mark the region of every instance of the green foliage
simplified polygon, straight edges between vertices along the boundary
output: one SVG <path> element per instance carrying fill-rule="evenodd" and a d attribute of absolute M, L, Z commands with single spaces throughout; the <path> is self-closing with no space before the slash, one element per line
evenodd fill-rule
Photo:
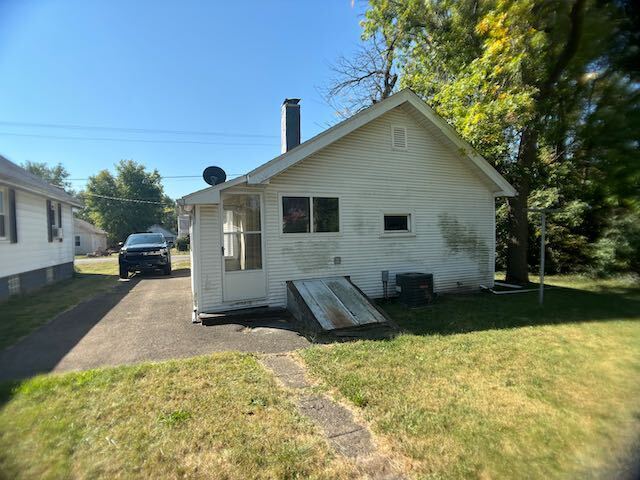
<path fill-rule="evenodd" d="M 594 267 L 596 273 L 606 275 L 618 272 L 632 271 L 640 274 L 640 211 L 636 205 L 628 209 L 621 209 L 615 213 L 609 225 L 604 231 L 602 236 L 595 245 L 595 258 Z"/>
<path fill-rule="evenodd" d="M 74 194 L 71 182 L 67 180 L 70 175 L 66 168 L 61 163 L 51 166 L 44 162 L 35 162 L 27 161 L 21 165 L 24 169 L 31 173 L 40 177 L 49 183 L 64 189 L 67 193 Z"/>
<path fill-rule="evenodd" d="M 190 247 L 190 237 L 191 236 L 187 235 L 182 237 L 178 237 L 176 240 L 176 249 L 179 251 L 189 251 Z"/>
<path fill-rule="evenodd" d="M 518 208 L 525 219 L 527 206 L 558 208 L 559 212 L 548 219 L 548 268 L 553 272 L 583 270 L 616 271 L 633 266 L 638 250 L 631 231 L 632 209 L 619 207 L 638 200 L 640 180 L 639 144 L 640 138 L 640 76 L 637 62 L 640 42 L 636 21 L 640 16 L 640 9 L 630 1 L 610 2 L 583 0 L 541 2 L 532 0 L 430 0 L 371 0 L 362 25 L 364 39 L 380 33 L 396 40 L 396 55 L 401 87 L 409 87 L 421 96 L 510 181 L 527 201 L 498 207 L 498 265 L 506 265 L 507 245 L 527 248 L 529 266 L 538 265 L 539 215 L 529 215 L 529 234 L 508 221 Z"/>
<path fill-rule="evenodd" d="M 170 199 L 164 194 L 160 175 L 156 169 L 149 173 L 144 166 L 131 160 L 122 160 L 116 167 L 116 176 L 112 175 L 108 170 L 103 170 L 90 178 L 85 191 L 80 194 L 85 203 L 84 215 L 94 224 L 108 232 L 109 243 L 114 244 L 120 241 L 124 241 L 129 234 L 146 230 L 150 225 L 163 222 L 167 217 L 167 209 Z M 132 199 L 141 201 L 124 201 L 119 199 Z"/>

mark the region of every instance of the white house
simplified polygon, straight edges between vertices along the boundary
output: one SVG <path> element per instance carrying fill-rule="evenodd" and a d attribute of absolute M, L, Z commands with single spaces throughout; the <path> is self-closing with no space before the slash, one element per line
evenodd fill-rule
<path fill-rule="evenodd" d="M 3 157 L 0 155 L 0 300 L 7 298 L 10 294 L 29 292 L 46 284 L 72 276 L 74 255 L 72 207 L 82 207 L 81 203 L 61 189 L 46 182 Z"/>
<path fill-rule="evenodd" d="M 155 224 L 147 228 L 148 233 L 149 232 L 162 234 L 165 238 L 167 242 L 175 243 L 176 239 L 176 234 L 159 224 Z"/>
<path fill-rule="evenodd" d="M 107 250 L 107 233 L 90 223 L 78 218 L 74 218 L 74 246 L 76 255 L 81 255 L 94 252 L 103 252 Z"/>
<path fill-rule="evenodd" d="M 381 271 L 388 270 L 391 292 L 396 273 L 419 271 L 433 274 L 436 292 L 478 289 L 480 284 L 493 285 L 495 248 L 495 198 L 516 195 L 514 188 L 411 90 L 404 90 L 300 144 L 299 100 L 286 100 L 282 107 L 283 154 L 244 175 L 183 197 L 178 204 L 191 214 L 192 286 L 196 314 L 253 306 L 286 306 L 286 281 L 329 276 L 347 276 L 370 297 L 382 297 Z"/>

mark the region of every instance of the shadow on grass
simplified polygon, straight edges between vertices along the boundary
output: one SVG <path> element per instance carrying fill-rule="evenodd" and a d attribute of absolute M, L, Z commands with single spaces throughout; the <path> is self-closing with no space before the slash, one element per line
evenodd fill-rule
<path fill-rule="evenodd" d="M 98 294 L 55 316 L 52 320 L 48 318 L 43 321 L 41 326 L 14 344 L 9 346 L 0 352 L 0 381 L 25 378 L 36 374 L 50 372 L 68 352 L 132 289 L 139 280 L 135 278 L 128 282 L 116 282 L 116 278 L 112 276 L 114 283 L 114 288 Z M 81 280 L 98 277 L 94 274 L 77 274 L 77 279 Z M 60 296 L 65 295 L 64 288 L 59 291 Z M 101 274 L 100 277 L 110 277 Z"/>
<path fill-rule="evenodd" d="M 545 300 L 543 306 L 538 305 L 538 292 L 533 292 L 505 295 L 495 295 L 488 293 L 461 295 L 444 295 L 438 298 L 434 304 L 427 307 L 416 309 L 408 309 L 394 300 L 379 303 L 398 324 L 404 330 L 417 335 L 425 335 L 438 334 L 443 335 L 495 329 L 519 328 L 529 326 L 616 320 L 630 320 L 640 318 L 640 287 L 622 287 L 600 288 L 594 291 L 562 287 L 551 287 L 545 290 Z"/>

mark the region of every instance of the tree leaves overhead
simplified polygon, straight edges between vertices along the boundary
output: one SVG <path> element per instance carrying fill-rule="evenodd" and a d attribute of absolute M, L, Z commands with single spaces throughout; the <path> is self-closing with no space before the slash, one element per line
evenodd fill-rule
<path fill-rule="evenodd" d="M 391 71 L 397 72 L 399 88 L 409 87 L 420 95 L 515 186 L 521 195 L 500 209 L 498 241 L 506 242 L 498 246 L 499 260 L 515 281 L 525 280 L 527 263 L 536 264 L 538 235 L 536 215 L 527 215 L 528 206 L 560 208 L 566 213 L 556 216 L 557 227 L 549 226 L 550 258 L 554 270 L 586 268 L 607 256 L 597 255 L 596 246 L 604 235 L 610 242 L 623 237 L 617 233 L 633 222 L 623 220 L 628 216 L 637 222 L 640 181 L 640 93 L 639 89 L 640 41 L 640 7 L 630 0 L 370 0 L 362 25 L 364 42 L 379 35 L 393 46 Z M 629 252 L 629 248 L 608 248 L 614 252 Z M 616 265 L 638 265 L 617 259 Z M 366 84 L 357 84 L 361 89 L 372 89 Z M 359 98 L 367 97 L 361 90 Z"/>

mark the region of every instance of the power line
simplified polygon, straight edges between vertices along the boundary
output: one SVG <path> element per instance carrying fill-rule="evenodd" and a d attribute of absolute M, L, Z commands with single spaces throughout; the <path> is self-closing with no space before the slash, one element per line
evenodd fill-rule
<path fill-rule="evenodd" d="M 17 122 L 13 121 L 0 121 L 0 125 L 24 127 L 49 128 L 62 129 L 85 130 L 99 130 L 123 132 L 162 134 L 195 135 L 229 137 L 262 138 L 280 138 L 276 135 L 257 134 L 245 133 L 236 133 L 212 131 L 202 131 L 180 130 L 121 127 L 98 126 L 70 124 L 44 123 Z"/>
<path fill-rule="evenodd" d="M 202 178 L 202 175 L 187 175 L 167 176 L 163 176 L 161 175 L 162 180 L 169 179 L 183 179 L 198 178 Z M 87 181 L 90 179 L 88 178 L 68 178 L 64 180 L 71 181 Z M 227 175 L 230 177 L 235 177 L 243 175 L 245 175 L 241 173 L 235 173 Z"/>
<path fill-rule="evenodd" d="M 82 195 L 90 196 L 112 200 L 121 201 L 126 201 L 135 203 L 156 204 L 161 205 L 165 205 L 165 203 L 156 201 L 145 200 L 137 199 L 133 199 L 121 197 L 115 197 L 102 195 L 91 193 L 86 192 L 82 192 Z"/>
<path fill-rule="evenodd" d="M 61 140 L 103 141 L 143 143 L 158 143 L 181 144 L 194 144 L 211 145 L 234 146 L 276 146 L 276 143 L 252 143 L 230 142 L 213 142 L 189 140 L 162 140 L 140 139 L 132 139 L 109 137 L 76 137 L 36 134 L 13 133 L 7 132 L 0 132 L 0 135 L 15 136 L 24 137 L 43 138 Z"/>

